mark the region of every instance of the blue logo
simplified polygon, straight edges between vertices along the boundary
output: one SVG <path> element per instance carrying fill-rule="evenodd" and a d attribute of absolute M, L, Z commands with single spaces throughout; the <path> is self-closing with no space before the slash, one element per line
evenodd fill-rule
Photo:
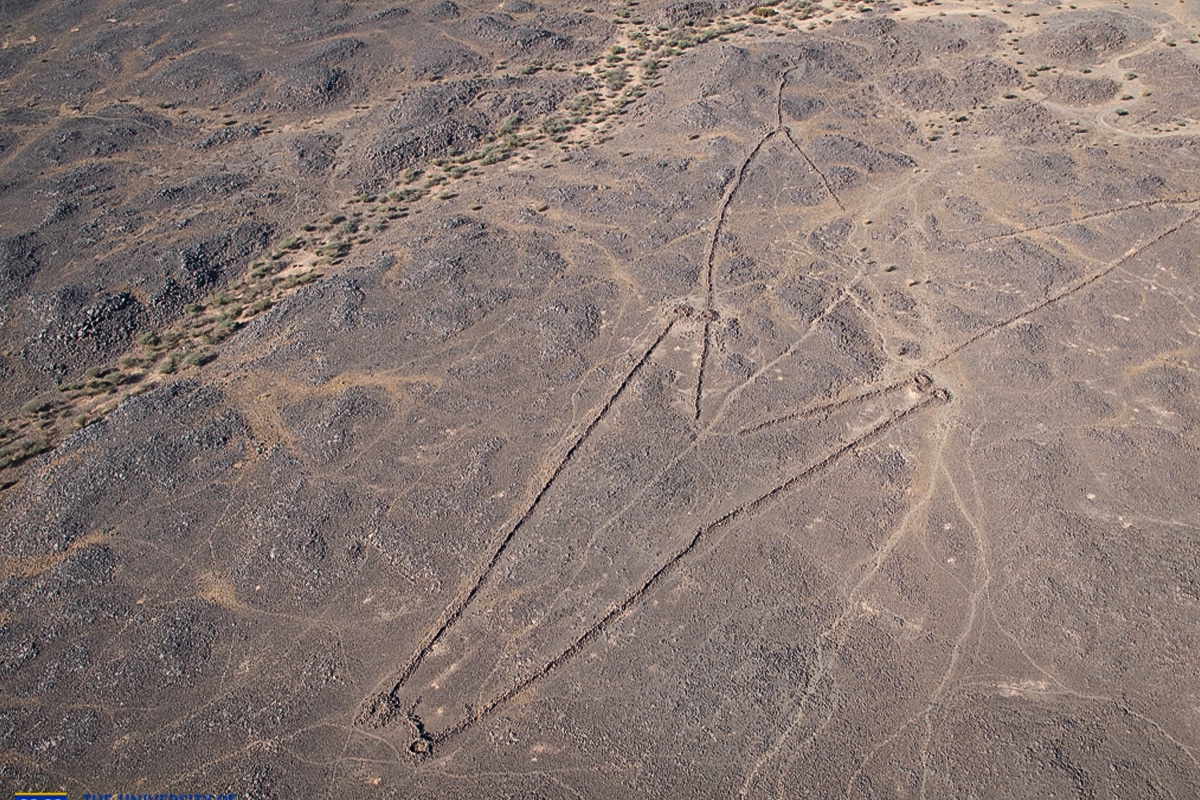
<path fill-rule="evenodd" d="M 28 792 L 18 792 L 13 795 L 14 800 L 68 800 L 68 796 L 66 793 Z"/>

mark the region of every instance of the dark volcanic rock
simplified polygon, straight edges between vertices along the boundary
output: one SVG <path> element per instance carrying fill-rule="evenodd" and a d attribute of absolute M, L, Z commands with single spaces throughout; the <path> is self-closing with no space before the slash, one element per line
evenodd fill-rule
<path fill-rule="evenodd" d="M 32 145 L 34 151 L 45 164 L 57 166 L 94 158 L 109 158 L 126 153 L 169 131 L 171 124 L 168 120 L 135 107 L 122 105 L 103 108 L 95 117 L 65 120 L 58 129 L 45 135 Z"/>
<path fill-rule="evenodd" d="M 302 173 L 309 176 L 317 176 L 329 170 L 336 162 L 336 153 L 342 142 L 342 136 L 334 134 L 316 134 L 308 136 L 299 137 L 292 142 L 292 148 L 295 153 L 299 168 Z"/>
<path fill-rule="evenodd" d="M 1028 49 L 1050 59 L 1056 59 L 1072 63 L 1091 64 L 1106 60 L 1116 54 L 1133 48 L 1151 38 L 1155 32 L 1145 21 L 1131 15 L 1112 12 L 1084 11 L 1065 15 L 1056 19 L 1049 29 L 1032 37 L 1027 44 Z"/>
<path fill-rule="evenodd" d="M 36 273 L 40 265 L 37 254 L 41 244 L 36 234 L 29 232 L 0 239 L 0 299 L 5 301 L 21 295 L 30 280 Z"/>
<path fill-rule="evenodd" d="M 260 125 L 246 124 L 241 124 L 235 126 L 223 127 L 203 139 L 196 145 L 197 149 L 204 150 L 242 140 L 256 139 L 261 133 L 263 129 Z"/>
<path fill-rule="evenodd" d="M 247 223 L 224 233 L 160 255 L 159 260 L 163 267 L 161 284 L 150 297 L 150 310 L 161 319 L 176 313 L 180 307 L 226 280 L 245 263 L 248 258 L 262 250 L 272 235 L 271 227 L 263 223 Z M 194 184 L 187 189 L 198 189 Z"/>
<path fill-rule="evenodd" d="M 1120 84 L 1109 78 L 1089 78 L 1063 74 L 1055 77 L 1042 88 L 1052 100 L 1069 105 L 1090 105 L 1102 103 L 1112 99 L 1120 89 Z"/>
<path fill-rule="evenodd" d="M 403 129 L 380 137 L 373 145 L 368 155 L 375 175 L 394 176 L 404 169 L 421 165 L 432 159 L 447 155 L 468 152 L 480 142 L 488 129 L 481 120 L 474 124 L 457 120 L 446 120 L 426 125 Z"/>
<path fill-rule="evenodd" d="M 311 56 L 283 70 L 279 81 L 282 106 L 292 109 L 317 109 L 327 107 L 348 97 L 353 89 L 353 70 L 347 63 L 367 49 L 367 44 L 360 39 L 347 37 L 333 41 Z"/>
<path fill-rule="evenodd" d="M 659 24 L 671 27 L 677 26 L 687 21 L 701 21 L 718 16 L 729 8 L 730 4 L 724 0 L 676 0 L 665 5 L 656 15 L 656 20 Z"/>
<path fill-rule="evenodd" d="M 506 14 L 487 14 L 458 23 L 457 30 L 463 35 L 496 48 L 509 57 L 547 57 L 570 48 L 572 44 L 572 39 L 544 28 L 525 25 Z"/>
<path fill-rule="evenodd" d="M 22 350 L 22 355 L 29 363 L 61 380 L 67 374 L 80 371 L 87 365 L 113 358 L 128 347 L 135 333 L 148 323 L 148 311 L 134 295 L 125 293 L 93 295 L 80 287 L 71 287 L 43 295 L 30 297 L 31 314 L 40 327 Z"/>
<path fill-rule="evenodd" d="M 263 77 L 263 70 L 245 67 L 242 57 L 233 54 L 214 52 L 200 52 L 186 55 L 157 69 L 147 81 L 147 88 L 179 101 L 193 104 L 209 102 L 226 102 L 235 96 L 256 85 Z"/>
<path fill-rule="evenodd" d="M 941 110 L 946 111 L 970 108 L 998 96 L 1002 90 L 1020 84 L 1020 74 L 1015 67 L 993 59 L 977 59 L 964 64 L 962 68 L 949 75 L 939 70 L 917 68 L 891 73 L 886 78 L 886 86 L 905 103 L 916 110 Z"/>
<path fill-rule="evenodd" d="M 914 166 L 916 162 L 907 155 L 888 152 L 879 148 L 872 147 L 863 142 L 842 136 L 825 136 L 811 143 L 810 147 L 812 157 L 822 163 L 837 163 L 850 165 L 869 173 L 885 172 Z"/>
<path fill-rule="evenodd" d="M 483 71 L 489 63 L 488 59 L 471 49 L 447 42 L 444 47 L 424 49 L 412 59 L 411 71 L 414 76 L 420 78 L 465 75 Z"/>

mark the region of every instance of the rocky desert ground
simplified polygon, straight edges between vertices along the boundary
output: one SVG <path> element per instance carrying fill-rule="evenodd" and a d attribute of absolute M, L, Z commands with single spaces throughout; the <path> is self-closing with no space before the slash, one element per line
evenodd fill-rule
<path fill-rule="evenodd" d="M 1200 7 L 1185 0 L 779 2 L 748 6 L 719 0 L 322 1 L 2 0 L 0 20 L 0 783 L 5 791 L 237 793 L 242 798 L 1188 798 L 1200 781 L 1200 304 Z"/>

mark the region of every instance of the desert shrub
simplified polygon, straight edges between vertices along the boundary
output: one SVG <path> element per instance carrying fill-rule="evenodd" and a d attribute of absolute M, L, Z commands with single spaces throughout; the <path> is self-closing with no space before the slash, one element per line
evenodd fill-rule
<path fill-rule="evenodd" d="M 214 344 L 224 340 L 238 330 L 239 325 L 236 320 L 226 318 L 216 324 L 206 338 L 208 343 Z"/>
<path fill-rule="evenodd" d="M 187 366 L 198 367 L 208 363 L 215 358 L 215 354 L 210 352 L 198 351 L 194 351 L 186 355 L 183 360 Z"/>
<path fill-rule="evenodd" d="M 390 192 L 388 196 L 393 202 L 400 203 L 411 202 L 420 198 L 425 194 L 423 190 L 419 189 L 407 189 Z"/>
<path fill-rule="evenodd" d="M 613 91 L 617 91 L 626 85 L 629 81 L 629 75 L 627 69 L 622 66 L 607 71 L 604 75 L 604 81 L 606 86 Z"/>
<path fill-rule="evenodd" d="M 520 115 L 516 113 L 509 115 L 503 119 L 499 126 L 498 133 L 503 136 L 515 132 L 521 121 Z"/>
<path fill-rule="evenodd" d="M 31 416 L 48 411 L 52 408 L 52 403 L 39 399 L 28 402 L 22 406 L 21 411 L 22 414 Z"/>

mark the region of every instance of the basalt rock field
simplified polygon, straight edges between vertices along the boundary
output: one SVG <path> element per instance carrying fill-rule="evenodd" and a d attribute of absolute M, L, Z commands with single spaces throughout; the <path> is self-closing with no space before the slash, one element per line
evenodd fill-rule
<path fill-rule="evenodd" d="M 1200 8 L 1189 0 L 729 2 L 725 0 L 361 0 L 3 0 L 0 16 L 0 781 L 3 791 L 235 793 L 241 798 L 1189 798 L 1200 784 L 1200 246 Z"/>

